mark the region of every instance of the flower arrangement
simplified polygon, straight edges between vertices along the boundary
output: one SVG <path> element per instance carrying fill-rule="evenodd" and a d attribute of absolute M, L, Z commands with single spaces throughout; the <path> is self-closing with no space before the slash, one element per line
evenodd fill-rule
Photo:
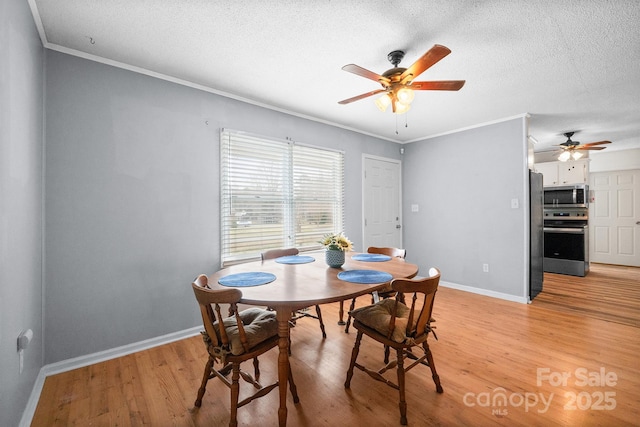
<path fill-rule="evenodd" d="M 328 234 L 324 236 L 320 243 L 328 250 L 351 251 L 353 250 L 353 245 L 351 241 L 341 232 L 340 233 Z"/>

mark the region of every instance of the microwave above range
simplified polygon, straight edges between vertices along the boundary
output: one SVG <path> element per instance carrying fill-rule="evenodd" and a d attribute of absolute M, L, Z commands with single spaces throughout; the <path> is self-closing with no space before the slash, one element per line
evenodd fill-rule
<path fill-rule="evenodd" d="M 549 208 L 558 207 L 562 208 L 569 207 L 588 207 L 589 197 L 589 190 L 587 184 L 574 184 L 576 185 L 547 187 L 544 188 L 544 207 Z"/>

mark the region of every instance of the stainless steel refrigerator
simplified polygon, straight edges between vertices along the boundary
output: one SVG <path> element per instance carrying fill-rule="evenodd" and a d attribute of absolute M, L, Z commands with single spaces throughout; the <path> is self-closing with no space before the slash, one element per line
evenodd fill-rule
<path fill-rule="evenodd" d="M 542 174 L 530 171 L 529 175 L 530 205 L 530 263 L 529 286 L 529 301 L 533 300 L 542 290 L 543 286 L 543 268 L 544 246 L 543 217 L 543 178 Z"/>

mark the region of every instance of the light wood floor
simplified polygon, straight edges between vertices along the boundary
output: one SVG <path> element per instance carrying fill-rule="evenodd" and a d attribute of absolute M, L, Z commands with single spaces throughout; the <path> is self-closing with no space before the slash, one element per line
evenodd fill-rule
<path fill-rule="evenodd" d="M 407 375 L 408 417 L 410 426 L 444 425 L 567 426 L 613 426 L 638 425 L 640 418 L 640 269 L 593 264 L 591 273 L 585 279 L 546 273 L 543 293 L 528 306 L 441 287 L 437 294 L 434 313 L 439 341 L 431 340 L 431 346 L 444 390 L 443 394 L 436 393 L 427 367 L 417 367 Z M 229 390 L 214 380 L 210 381 L 201 409 L 193 411 L 193 403 L 207 356 L 200 337 L 195 337 L 46 378 L 32 426 L 141 426 L 223 426 L 228 424 Z M 396 391 L 356 370 L 350 390 L 346 391 L 343 386 L 355 333 L 345 334 L 336 323 L 338 305 L 323 306 L 328 338 L 323 341 L 317 323 L 311 319 L 301 320 L 292 331 L 293 346 L 292 367 L 300 398 L 299 405 L 288 402 L 288 426 L 399 426 Z M 245 426 L 277 425 L 278 393 L 273 393 L 239 409 L 239 424 Z M 276 376 L 277 351 L 271 351 L 261 359 L 262 379 L 266 382 Z M 364 337 L 359 360 L 368 363 L 381 360 L 382 348 L 373 344 Z M 505 407 L 491 403 L 501 393 L 508 398 Z M 564 384 L 552 382 L 563 373 L 570 375 Z M 538 369 L 549 375 L 538 379 Z"/>

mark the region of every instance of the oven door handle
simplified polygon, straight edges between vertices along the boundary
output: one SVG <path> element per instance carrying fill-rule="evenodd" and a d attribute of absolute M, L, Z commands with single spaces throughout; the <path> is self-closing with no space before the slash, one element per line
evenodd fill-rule
<path fill-rule="evenodd" d="M 546 233 L 553 233 L 574 234 L 584 234 L 586 229 L 582 228 L 560 228 L 544 227 L 543 230 Z"/>

